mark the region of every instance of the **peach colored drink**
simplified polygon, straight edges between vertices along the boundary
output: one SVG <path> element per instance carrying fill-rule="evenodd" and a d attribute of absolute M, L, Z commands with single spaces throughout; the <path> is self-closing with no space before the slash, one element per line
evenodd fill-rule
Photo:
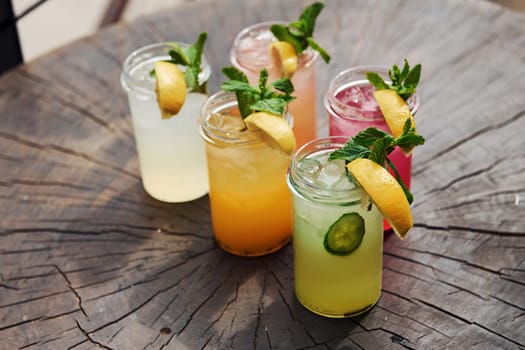
<path fill-rule="evenodd" d="M 298 98 L 290 103 L 290 110 L 294 118 L 294 133 L 299 147 L 308 141 L 316 138 L 317 132 L 315 70 L 315 62 L 318 56 L 318 52 L 308 49 L 298 57 L 298 67 L 292 79 L 295 89 L 294 95 Z M 230 56 L 232 64 L 246 74 L 251 84 L 257 84 L 259 78 L 260 70 L 264 68 L 268 69 L 270 82 L 280 78 L 278 70 L 272 62 L 268 47 L 275 38 L 269 29 L 271 25 L 279 22 L 265 22 L 248 27 L 239 33 L 235 39 Z"/>
<path fill-rule="evenodd" d="M 222 91 L 210 97 L 202 108 L 201 134 L 206 142 L 206 149 L 210 189 L 209 192 L 213 230 L 215 238 L 221 248 L 236 255 L 255 256 L 268 254 L 282 248 L 291 239 L 291 196 L 287 187 L 285 177 L 290 157 L 282 151 L 273 149 L 264 141 L 260 132 L 246 130 L 237 109 L 237 102 L 234 94 Z"/>

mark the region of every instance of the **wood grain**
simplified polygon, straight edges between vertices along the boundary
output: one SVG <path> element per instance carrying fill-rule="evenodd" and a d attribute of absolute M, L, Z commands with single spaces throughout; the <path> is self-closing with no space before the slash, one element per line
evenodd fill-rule
<path fill-rule="evenodd" d="M 165 204 L 149 198 L 142 189 L 126 96 L 119 83 L 122 61 L 132 50 L 148 43 L 173 39 L 191 42 L 201 30 L 210 33 L 205 53 L 214 70 L 209 89 L 216 91 L 222 79 L 220 68 L 229 64 L 228 52 L 235 33 L 252 23 L 275 19 L 294 19 L 309 1 L 258 0 L 254 1 L 226 0 L 187 4 L 127 23 L 119 23 L 0 76 L 0 338 L 0 349 L 525 349 L 525 139 L 525 16 L 484 1 L 464 0 L 330 0 L 318 21 L 315 38 L 333 55 L 331 64 L 317 63 L 319 136 L 327 135 L 327 118 L 322 106 L 322 95 L 330 79 L 342 69 L 361 64 L 390 64 L 407 59 L 424 64 L 417 126 L 428 142 L 414 153 L 413 183 L 415 228 L 404 242 L 389 234 L 385 240 L 383 287 L 381 300 L 369 313 L 352 319 L 336 320 L 321 318 L 303 309 L 293 295 L 292 245 L 264 258 L 242 259 L 221 251 L 212 239 L 208 197 L 184 204 Z"/>

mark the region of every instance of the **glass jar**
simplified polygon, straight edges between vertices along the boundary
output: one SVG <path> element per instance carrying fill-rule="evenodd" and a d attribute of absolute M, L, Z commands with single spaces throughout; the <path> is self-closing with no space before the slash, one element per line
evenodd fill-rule
<path fill-rule="evenodd" d="M 231 63 L 246 74 L 251 84 L 257 84 L 261 68 L 267 68 L 270 82 L 281 78 L 279 69 L 274 64 L 269 49 L 270 42 L 277 40 L 270 31 L 270 27 L 274 24 L 287 25 L 283 22 L 274 21 L 255 24 L 244 29 L 235 37 L 230 54 Z M 319 55 L 316 51 L 309 48 L 299 55 L 297 69 L 291 80 L 294 85 L 296 99 L 290 103 L 290 110 L 294 118 L 294 132 L 298 146 L 316 138 L 317 132 L 316 99 L 316 87 L 315 64 Z"/>
<path fill-rule="evenodd" d="M 300 303 L 313 312 L 323 316 L 338 318 L 353 316 L 369 310 L 380 297 L 382 272 L 383 218 L 375 205 L 371 203 L 361 188 L 350 181 L 345 170 L 344 160 L 328 161 L 328 155 L 345 144 L 347 137 L 329 137 L 317 139 L 306 144 L 293 154 L 287 178 L 287 183 L 293 196 L 293 233 L 295 294 Z M 356 249 L 347 254 L 336 254 L 326 246 L 329 233 L 335 223 L 348 217 L 361 218 L 364 229 L 361 242 Z"/>
<path fill-rule="evenodd" d="M 213 232 L 219 246 L 230 253 L 243 256 L 258 256 L 268 254 L 278 250 L 291 239 L 291 197 L 287 188 L 285 176 L 290 159 L 289 155 L 266 144 L 262 132 L 247 130 L 238 110 L 235 93 L 220 91 L 210 97 L 202 107 L 201 118 L 201 135 L 205 141 L 210 188 L 209 192 Z M 293 118 L 287 111 L 285 118 L 291 123 Z"/>
<path fill-rule="evenodd" d="M 330 81 L 328 89 L 324 97 L 324 105 L 328 114 L 329 130 L 329 136 L 342 136 L 351 137 L 369 127 L 375 127 L 386 132 L 391 133 L 373 95 L 375 88 L 371 85 L 366 77 L 366 72 L 374 72 L 380 75 L 385 81 L 389 82 L 388 68 L 380 66 L 369 65 L 350 68 L 339 73 Z M 412 155 L 407 155 L 397 146 L 388 157 L 395 165 L 401 178 L 407 187 L 410 188 L 411 182 Z M 418 111 L 420 103 L 419 95 L 415 92 L 406 102 L 413 115 Z M 384 225 L 385 230 L 391 229 L 389 225 L 385 220 Z"/>
<path fill-rule="evenodd" d="M 188 91 L 183 107 L 177 115 L 167 119 L 162 119 L 155 90 L 155 78 L 150 74 L 156 61 L 170 59 L 168 52 L 172 47 L 167 43 L 157 43 L 140 48 L 129 55 L 124 62 L 121 77 L 121 84 L 127 93 L 130 107 L 142 181 L 145 191 L 153 197 L 163 202 L 184 202 L 196 199 L 208 193 L 208 181 L 204 143 L 199 134 L 198 120 L 201 106 L 207 98 L 206 94 Z M 202 71 L 199 76 L 199 82 L 203 84 L 208 81 L 211 71 L 206 59 L 202 56 Z M 180 43 L 184 48 L 188 44 Z"/>

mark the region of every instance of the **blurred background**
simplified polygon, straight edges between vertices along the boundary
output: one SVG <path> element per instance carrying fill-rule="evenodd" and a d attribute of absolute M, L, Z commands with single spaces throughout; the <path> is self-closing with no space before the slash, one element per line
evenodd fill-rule
<path fill-rule="evenodd" d="M 18 33 L 24 61 L 28 62 L 41 55 L 84 36 L 91 34 L 101 28 L 121 20 L 130 21 L 140 16 L 183 3 L 208 0 L 91 0 L 87 1 L 77 0 L 11 0 L 15 18 L 22 16 L 17 22 Z M 525 0 L 463 0 L 467 1 L 491 1 L 516 11 L 525 12 Z"/>

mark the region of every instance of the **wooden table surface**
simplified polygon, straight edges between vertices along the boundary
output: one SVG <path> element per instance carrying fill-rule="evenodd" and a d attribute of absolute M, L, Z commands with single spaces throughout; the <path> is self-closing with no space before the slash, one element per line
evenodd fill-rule
<path fill-rule="evenodd" d="M 417 115 L 418 128 L 428 141 L 414 153 L 413 186 L 415 227 L 404 242 L 389 234 L 385 239 L 382 297 L 369 313 L 350 319 L 326 319 L 310 313 L 294 299 L 291 243 L 275 255 L 250 259 L 233 256 L 219 249 L 212 238 L 208 197 L 184 204 L 165 204 L 152 199 L 142 190 L 127 100 L 119 82 L 122 61 L 132 50 L 149 43 L 168 40 L 192 42 L 202 30 L 210 33 L 205 53 L 214 70 L 210 86 L 214 93 L 223 79 L 219 69 L 229 64 L 228 51 L 235 34 L 248 25 L 266 20 L 295 19 L 308 1 L 261 0 L 257 1 L 225 0 L 189 4 L 129 23 L 120 23 L 0 76 L 0 349 L 11 349 L 511 349 L 525 349 L 525 16 L 485 1 L 463 0 L 330 0 L 318 20 L 315 37 L 334 56 L 331 64 L 317 63 L 319 136 L 327 135 L 327 117 L 320 102 L 329 80 L 339 71 L 358 64 L 400 64 L 405 57 L 412 63 L 421 62 L 424 66 L 420 90 L 422 105 Z"/>

